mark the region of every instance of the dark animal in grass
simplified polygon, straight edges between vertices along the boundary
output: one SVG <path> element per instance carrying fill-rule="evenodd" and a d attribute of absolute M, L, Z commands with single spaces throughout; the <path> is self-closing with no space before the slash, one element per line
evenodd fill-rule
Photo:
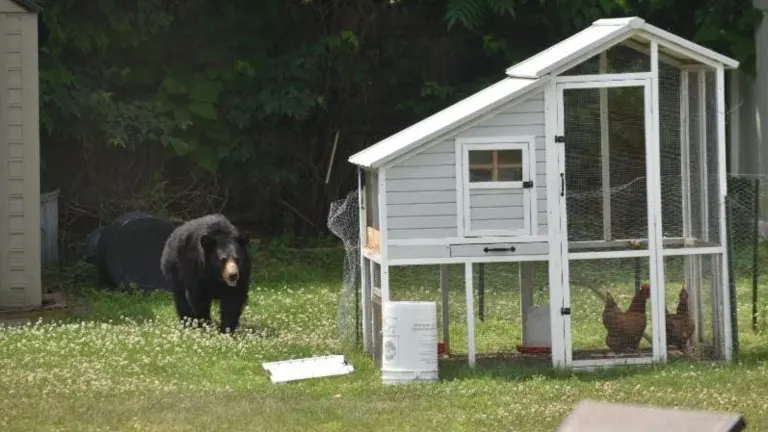
<path fill-rule="evenodd" d="M 161 269 L 173 293 L 177 315 L 182 321 L 189 322 L 196 319 L 199 324 L 211 324 L 211 306 L 214 299 L 220 301 L 220 324 L 219 329 L 222 333 L 233 332 L 238 328 L 241 315 L 248 298 L 248 290 L 251 274 L 251 258 L 248 246 L 248 240 L 225 216 L 218 214 L 211 214 L 186 222 L 175 229 L 166 241 L 161 258 Z"/>

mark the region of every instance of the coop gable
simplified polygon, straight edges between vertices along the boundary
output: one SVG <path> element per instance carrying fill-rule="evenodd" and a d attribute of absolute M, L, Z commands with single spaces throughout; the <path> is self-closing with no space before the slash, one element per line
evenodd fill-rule
<path fill-rule="evenodd" d="M 713 67 L 738 68 L 739 62 L 649 24 L 639 17 L 622 18 L 597 20 L 588 28 L 533 56 L 507 69 L 506 78 L 351 156 L 349 162 L 362 167 L 376 169 L 390 165 L 395 161 L 408 158 L 410 154 L 440 143 L 441 139 L 471 126 L 476 122 L 493 115 L 512 102 L 528 96 L 548 83 L 550 79 L 622 42 L 638 51 L 648 53 L 647 47 L 650 41 L 659 43 L 659 56 L 661 60 L 679 65 L 689 63 L 704 64 Z"/>

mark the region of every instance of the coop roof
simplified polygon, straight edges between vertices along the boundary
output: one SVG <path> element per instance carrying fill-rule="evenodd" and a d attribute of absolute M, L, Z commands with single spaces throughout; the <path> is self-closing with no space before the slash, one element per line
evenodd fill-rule
<path fill-rule="evenodd" d="M 351 156 L 348 161 L 362 167 L 377 168 L 404 154 L 512 101 L 529 93 L 547 82 L 551 73 L 570 63 L 593 56 L 613 45 L 634 36 L 651 38 L 663 45 L 666 53 L 673 53 L 685 56 L 702 58 L 729 68 L 738 68 L 739 62 L 649 24 L 639 17 L 596 20 L 591 26 L 530 58 L 507 69 L 506 78 L 363 150 Z"/>
<path fill-rule="evenodd" d="M 457 125 L 468 121 L 490 111 L 494 108 L 505 104 L 519 95 L 526 93 L 543 80 L 539 79 L 506 78 L 494 84 L 393 135 L 362 151 L 350 157 L 349 161 L 354 164 L 366 167 L 377 167 L 398 156 L 432 139 L 436 138 L 442 133 Z"/>
<path fill-rule="evenodd" d="M 507 69 L 506 74 L 511 77 L 528 78 L 540 78 L 570 62 L 586 55 L 594 55 L 593 50 L 603 51 L 606 45 L 619 42 L 633 35 L 648 35 L 664 43 L 668 51 L 675 51 L 683 53 L 691 53 L 721 64 L 728 68 L 738 68 L 739 62 L 647 23 L 643 19 L 635 17 L 612 19 L 601 19 L 594 22 L 592 26 Z"/>

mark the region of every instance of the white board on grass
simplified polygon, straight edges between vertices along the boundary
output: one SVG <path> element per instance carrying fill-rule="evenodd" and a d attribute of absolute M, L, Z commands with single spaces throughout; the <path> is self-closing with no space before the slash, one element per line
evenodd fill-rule
<path fill-rule="evenodd" d="M 353 366 L 349 364 L 343 355 L 331 355 L 318 357 L 263 363 L 263 367 L 269 374 L 272 383 L 279 383 L 306 379 L 349 374 L 354 371 Z"/>

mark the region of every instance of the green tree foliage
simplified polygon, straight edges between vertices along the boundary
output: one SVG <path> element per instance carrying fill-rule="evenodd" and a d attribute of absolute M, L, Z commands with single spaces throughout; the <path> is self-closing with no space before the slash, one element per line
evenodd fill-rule
<path fill-rule="evenodd" d="M 44 159 L 61 146 L 87 154 L 110 149 L 136 155 L 147 146 L 164 149 L 165 166 L 186 166 L 180 171 L 205 176 L 220 190 L 205 191 L 240 197 L 230 202 L 230 207 L 277 231 L 284 228 L 322 229 L 328 200 L 344 194 L 355 185 L 354 170 L 345 162 L 348 155 L 498 79 L 504 68 L 604 17 L 638 15 L 662 27 L 740 59 L 748 71 L 754 63 L 753 30 L 759 18 L 746 0 L 704 0 L 697 2 L 666 0 L 371 0 L 280 0 L 211 2 L 203 0 L 97 0 L 91 1 L 47 0 L 41 18 L 41 112 Z M 59 172 L 78 173 L 75 161 L 46 160 L 47 167 L 58 165 Z M 57 177 L 58 187 L 73 189 L 65 196 L 76 196 L 75 174 Z M 340 134 L 330 185 L 323 183 L 333 150 L 333 137 Z M 185 177 L 166 178 L 160 182 L 184 188 Z M 91 202 L 102 202 L 113 197 L 104 187 Z M 167 198 L 181 209 L 186 204 Z M 211 210 L 203 205 L 190 211 Z M 100 213 L 103 203 L 90 210 Z"/>

